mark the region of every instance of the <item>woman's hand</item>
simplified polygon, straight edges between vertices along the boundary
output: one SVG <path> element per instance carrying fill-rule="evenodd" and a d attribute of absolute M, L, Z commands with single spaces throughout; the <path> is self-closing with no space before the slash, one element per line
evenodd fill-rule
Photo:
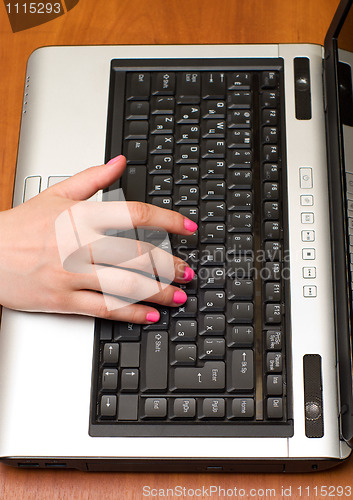
<path fill-rule="evenodd" d="M 186 294 L 179 288 L 169 283 L 184 283 L 193 279 L 194 273 L 184 261 L 171 255 L 167 248 L 168 238 L 165 239 L 163 248 L 137 240 L 104 235 L 108 229 L 127 231 L 136 226 L 139 231 L 153 227 L 165 232 L 187 235 L 192 234 L 197 228 L 196 224 L 176 212 L 137 202 L 99 202 L 85 201 L 98 191 L 110 185 L 122 175 L 126 165 L 125 158 L 120 156 L 101 166 L 93 167 L 49 188 L 25 203 L 13 209 L 0 213 L 0 303 L 7 307 L 20 310 L 82 314 L 136 323 L 152 323 L 159 320 L 159 312 L 151 306 L 135 303 L 140 300 L 174 307 L 185 302 Z M 155 280 L 151 273 L 158 274 L 159 281 Z"/>

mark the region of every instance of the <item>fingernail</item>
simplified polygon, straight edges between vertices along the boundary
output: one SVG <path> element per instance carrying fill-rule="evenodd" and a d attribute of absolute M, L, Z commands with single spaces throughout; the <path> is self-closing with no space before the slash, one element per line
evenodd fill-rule
<path fill-rule="evenodd" d="M 108 165 L 112 164 L 116 162 L 120 159 L 121 159 L 123 155 L 119 155 L 113 158 L 108 162 L 107 163 L 106 165 Z"/>
<path fill-rule="evenodd" d="M 184 226 L 188 231 L 195 232 L 197 230 L 198 226 L 197 224 L 189 219 L 185 218 L 184 221 Z"/>
<path fill-rule="evenodd" d="M 187 298 L 187 297 L 186 293 L 180 290 L 181 291 L 176 291 L 173 296 L 173 301 L 177 304 L 182 304 L 186 302 Z"/>
<path fill-rule="evenodd" d="M 195 273 L 192 268 L 191 268 L 188 266 L 187 265 L 184 271 L 183 279 L 187 281 L 188 281 L 192 280 L 195 274 Z"/>
<path fill-rule="evenodd" d="M 159 320 L 160 316 L 158 312 L 151 312 L 146 315 L 146 320 L 153 323 L 157 322 Z"/>

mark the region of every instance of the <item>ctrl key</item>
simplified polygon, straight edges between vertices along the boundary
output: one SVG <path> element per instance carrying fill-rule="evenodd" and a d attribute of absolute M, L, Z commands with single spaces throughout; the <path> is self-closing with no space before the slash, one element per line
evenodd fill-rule
<path fill-rule="evenodd" d="M 117 404 L 117 397 L 114 395 L 103 395 L 101 399 L 100 412 L 101 417 L 113 418 L 116 414 Z"/>

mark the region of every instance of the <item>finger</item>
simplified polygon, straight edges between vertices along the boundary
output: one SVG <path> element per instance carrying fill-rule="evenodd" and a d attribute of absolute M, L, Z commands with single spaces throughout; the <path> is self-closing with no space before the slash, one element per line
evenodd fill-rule
<path fill-rule="evenodd" d="M 121 155 L 114 158 L 104 165 L 91 167 L 82 171 L 66 180 L 59 183 L 49 188 L 51 192 L 70 199 L 79 201 L 88 199 L 92 196 L 99 190 L 107 187 L 120 178 L 124 171 L 126 166 L 126 160 L 124 156 Z"/>
<path fill-rule="evenodd" d="M 194 278 L 194 273 L 187 263 L 181 259 L 172 255 L 171 249 L 166 250 L 147 242 L 118 237 L 104 236 L 99 240 L 90 245 L 93 263 L 96 265 L 106 265 L 122 267 L 127 269 L 131 269 L 157 275 L 171 281 L 182 282 L 189 281 Z"/>
<path fill-rule="evenodd" d="M 184 303 L 187 299 L 186 293 L 176 286 L 165 284 L 142 274 L 123 269 L 101 266 L 94 266 L 94 273 L 88 274 L 76 275 L 74 281 L 74 285 L 76 289 L 87 289 L 101 292 L 105 295 L 113 295 L 131 302 L 147 301 L 175 307 Z"/>
<path fill-rule="evenodd" d="M 160 319 L 160 315 L 157 310 L 150 306 L 142 304 L 131 304 L 112 296 L 104 296 L 93 291 L 85 290 L 81 290 L 73 293 L 70 302 L 72 313 L 102 318 L 107 318 L 111 320 L 142 324 L 151 324 L 156 322 Z"/>

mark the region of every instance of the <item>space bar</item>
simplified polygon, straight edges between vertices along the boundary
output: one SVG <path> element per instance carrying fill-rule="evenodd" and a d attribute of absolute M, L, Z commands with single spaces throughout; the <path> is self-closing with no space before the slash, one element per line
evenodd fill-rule
<path fill-rule="evenodd" d="M 146 198 L 146 178 L 147 174 L 145 165 L 128 165 L 122 179 L 122 187 L 126 201 L 136 201 L 145 202 Z"/>

